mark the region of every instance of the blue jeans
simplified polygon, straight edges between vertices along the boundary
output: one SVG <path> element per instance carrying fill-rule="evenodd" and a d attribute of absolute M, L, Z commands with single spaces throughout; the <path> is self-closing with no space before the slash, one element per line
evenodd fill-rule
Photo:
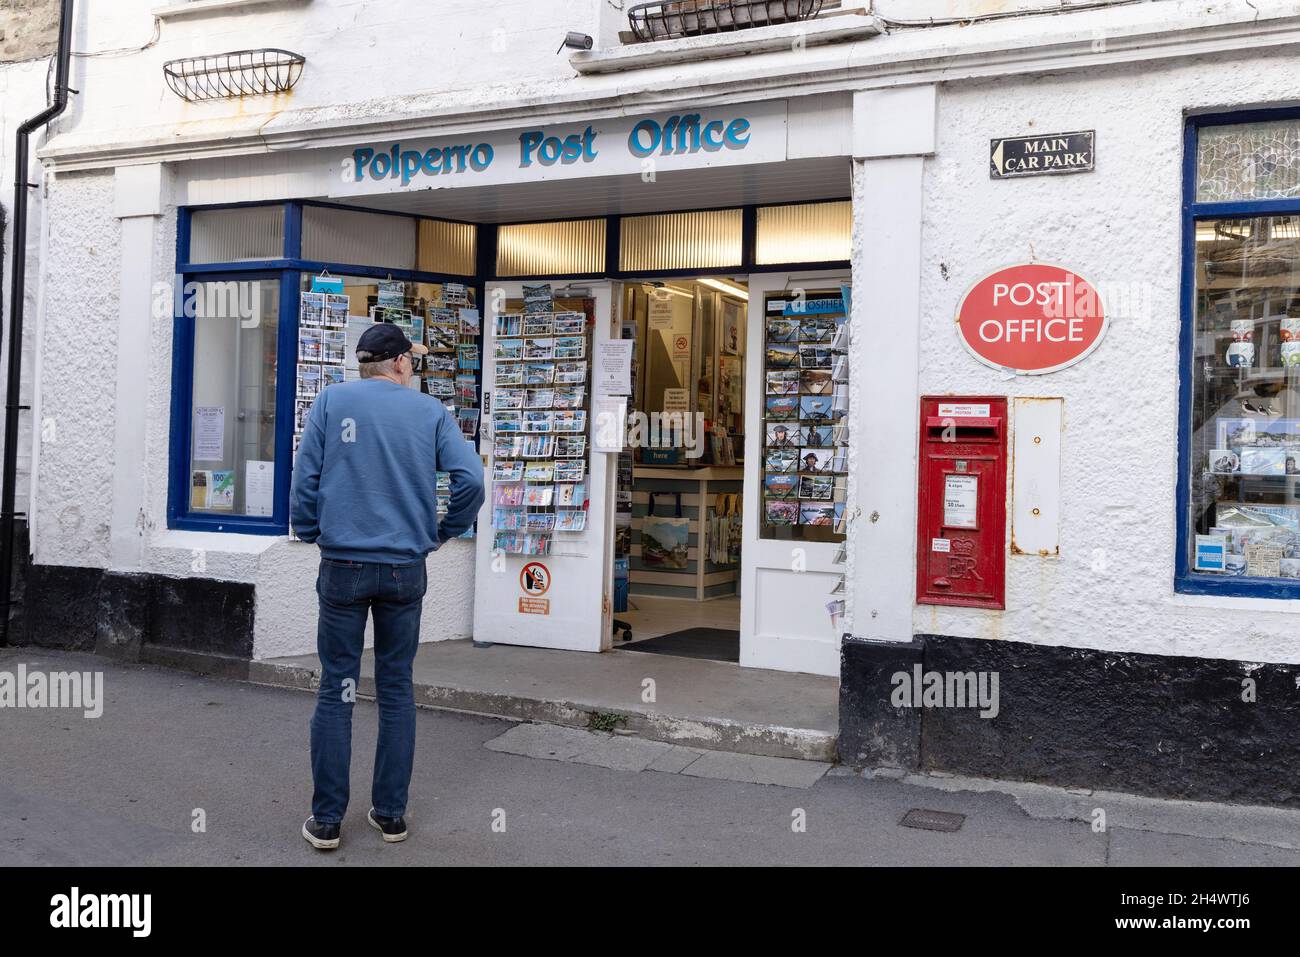
<path fill-rule="evenodd" d="M 402 817 L 405 813 L 414 755 L 415 723 L 412 664 L 418 645 L 422 601 L 427 585 L 425 561 L 403 564 L 383 564 L 348 562 L 322 558 L 317 583 L 319 600 L 318 651 L 323 670 L 310 734 L 314 788 L 312 812 L 318 822 L 341 823 L 348 806 L 353 702 L 359 678 L 367 614 L 374 613 L 375 690 L 379 713 L 379 729 L 372 787 L 372 805 L 379 816 Z"/>

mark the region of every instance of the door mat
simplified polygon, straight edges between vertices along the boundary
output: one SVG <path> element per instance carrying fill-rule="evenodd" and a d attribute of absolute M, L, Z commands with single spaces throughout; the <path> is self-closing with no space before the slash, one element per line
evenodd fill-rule
<path fill-rule="evenodd" d="M 696 627 L 618 646 L 620 650 L 739 663 L 740 631 L 702 627 Z"/>

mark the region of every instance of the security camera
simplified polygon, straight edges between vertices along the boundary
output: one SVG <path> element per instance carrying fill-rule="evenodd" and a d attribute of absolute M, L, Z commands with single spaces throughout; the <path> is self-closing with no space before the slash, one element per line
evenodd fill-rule
<path fill-rule="evenodd" d="M 567 32 L 557 53 L 565 48 L 580 50 L 590 50 L 593 46 L 593 38 L 589 35 L 578 32 Z"/>

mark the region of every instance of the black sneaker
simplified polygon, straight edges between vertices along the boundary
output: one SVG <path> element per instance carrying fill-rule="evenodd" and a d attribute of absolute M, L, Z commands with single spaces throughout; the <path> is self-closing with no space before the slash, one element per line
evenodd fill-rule
<path fill-rule="evenodd" d="M 340 845 L 340 825 L 336 823 L 328 824 L 319 822 L 313 817 L 309 817 L 302 826 L 302 836 L 315 848 L 319 850 L 334 850 Z"/>
<path fill-rule="evenodd" d="M 384 842 L 392 843 L 404 841 L 408 835 L 406 824 L 403 817 L 394 818 L 377 815 L 372 807 L 368 812 L 367 818 L 370 824 L 382 833 Z"/>

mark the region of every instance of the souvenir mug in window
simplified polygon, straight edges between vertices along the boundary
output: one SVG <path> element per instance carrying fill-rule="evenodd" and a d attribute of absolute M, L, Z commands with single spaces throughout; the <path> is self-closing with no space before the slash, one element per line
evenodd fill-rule
<path fill-rule="evenodd" d="M 1234 367 L 1249 367 L 1253 365 L 1255 353 L 1255 348 L 1252 342 L 1237 341 L 1232 343 L 1227 349 L 1226 360 L 1228 365 Z"/>
<path fill-rule="evenodd" d="M 1213 474 L 1231 474 L 1240 472 L 1240 459 L 1236 452 L 1228 449 L 1216 449 L 1210 451 L 1209 456 L 1210 469 Z"/>
<path fill-rule="evenodd" d="M 1280 347 L 1281 353 L 1281 364 L 1284 366 L 1300 366 L 1300 339 L 1287 342 L 1283 342 Z"/>
<path fill-rule="evenodd" d="M 1234 342 L 1248 342 L 1253 340 L 1254 322 L 1250 319 L 1233 319 L 1230 323 L 1230 328 Z"/>
<path fill-rule="evenodd" d="M 1289 316 L 1281 319 L 1280 326 L 1280 338 L 1283 343 L 1291 343 L 1300 342 L 1300 316 Z"/>

